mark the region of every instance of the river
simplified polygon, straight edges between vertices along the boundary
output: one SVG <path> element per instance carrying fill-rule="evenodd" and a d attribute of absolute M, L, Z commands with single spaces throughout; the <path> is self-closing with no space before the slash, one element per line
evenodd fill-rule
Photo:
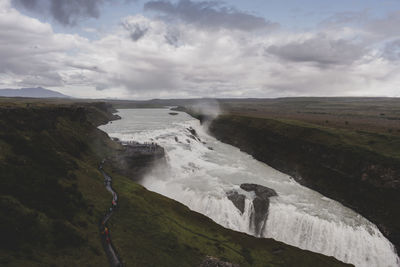
<path fill-rule="evenodd" d="M 166 152 L 167 164 L 155 167 L 141 182 L 146 188 L 181 202 L 193 210 L 204 214 L 223 226 L 235 230 L 262 237 L 272 238 L 297 247 L 335 257 L 341 261 L 363 267 L 368 266 L 391 267 L 400 266 L 400 262 L 391 243 L 385 238 L 375 225 L 360 215 L 343 205 L 297 183 L 289 176 L 274 169 L 232 146 L 223 143 L 208 135 L 206 130 L 194 119 L 185 113 L 180 113 L 175 116 L 170 115 L 168 109 L 125 109 L 118 112 L 122 119 L 100 127 L 112 137 L 116 137 L 123 141 L 155 142 L 164 147 Z M 272 197 L 268 217 L 262 232 L 256 234 L 250 224 L 250 215 L 253 209 L 251 199 L 255 196 L 240 189 L 240 183 L 255 183 L 272 188 L 278 193 L 278 197 Z M 226 196 L 226 192 L 234 189 L 247 196 L 245 209 L 243 215 Z M 201 141 L 192 139 L 188 130 L 189 126 L 195 129 Z"/>

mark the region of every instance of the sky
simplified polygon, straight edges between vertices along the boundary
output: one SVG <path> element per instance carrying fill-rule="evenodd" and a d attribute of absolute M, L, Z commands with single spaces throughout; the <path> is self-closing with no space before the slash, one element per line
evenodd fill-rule
<path fill-rule="evenodd" d="M 75 97 L 133 99 L 214 97 L 223 98 L 260 98 L 310 96 L 381 96 L 400 97 L 400 0 L 340 0 L 332 1 L 310 0 L 233 0 L 229 1 L 159 0 L 0 0 L 0 88 L 43 87 Z"/>

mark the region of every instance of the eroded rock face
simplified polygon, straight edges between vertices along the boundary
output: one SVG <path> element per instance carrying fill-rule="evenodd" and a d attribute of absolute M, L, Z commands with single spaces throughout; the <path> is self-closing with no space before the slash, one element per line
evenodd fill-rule
<path fill-rule="evenodd" d="M 209 256 L 208 255 L 202 263 L 201 263 L 200 267 L 238 267 L 241 265 L 232 263 L 222 261 L 217 258 Z"/>
<path fill-rule="evenodd" d="M 253 201 L 253 205 L 254 211 L 251 215 L 250 219 L 250 223 L 254 228 L 255 233 L 257 236 L 261 235 L 261 232 L 264 227 L 266 221 L 268 216 L 269 203 L 269 199 L 261 199 L 260 197 L 256 197 Z"/>
<path fill-rule="evenodd" d="M 249 184 L 245 183 L 240 185 L 241 189 L 249 192 L 252 191 L 256 194 L 256 196 L 253 201 L 254 213 L 251 214 L 250 222 L 254 228 L 256 235 L 260 235 L 262 230 L 263 229 L 268 216 L 269 202 L 270 204 L 269 197 L 277 196 L 276 191 L 270 188 L 263 186 L 255 184 Z"/>
<path fill-rule="evenodd" d="M 254 228 L 255 234 L 260 235 L 268 216 L 269 202 L 270 204 L 269 198 L 277 195 L 276 190 L 261 185 L 244 183 L 240 185 L 241 189 L 242 189 L 248 192 L 254 192 L 256 196 L 253 200 L 253 205 L 254 211 L 251 215 L 250 222 L 250 227 Z M 245 205 L 246 196 L 235 191 L 228 191 L 227 194 L 228 199 L 232 201 L 236 208 L 243 214 Z"/>
<path fill-rule="evenodd" d="M 190 127 L 186 129 L 188 130 L 187 131 L 191 134 L 188 136 L 194 140 L 202 142 L 201 141 L 201 140 L 198 135 L 196 131 L 196 130 L 191 127 Z"/>
<path fill-rule="evenodd" d="M 147 171 L 151 169 L 155 164 L 165 162 L 165 153 L 164 148 L 156 144 L 143 144 L 132 142 L 128 143 L 121 143 L 123 145 L 117 154 L 109 158 L 107 162 L 111 165 L 113 171 L 120 174 L 130 178 L 135 181 L 139 181 Z"/>
<path fill-rule="evenodd" d="M 187 130 L 194 136 L 198 137 L 196 130 L 191 127 L 187 128 Z"/>
<path fill-rule="evenodd" d="M 240 185 L 241 189 L 242 189 L 249 192 L 252 191 L 254 191 L 256 195 L 257 196 L 263 199 L 268 199 L 268 198 L 273 196 L 277 196 L 277 194 L 275 190 L 261 185 L 246 183 Z"/>
<path fill-rule="evenodd" d="M 245 199 L 246 199 L 245 195 L 239 194 L 238 192 L 234 191 L 230 191 L 226 193 L 228 194 L 227 195 L 228 199 L 232 201 L 236 208 L 238 208 L 241 213 L 245 212 L 244 211 Z"/>

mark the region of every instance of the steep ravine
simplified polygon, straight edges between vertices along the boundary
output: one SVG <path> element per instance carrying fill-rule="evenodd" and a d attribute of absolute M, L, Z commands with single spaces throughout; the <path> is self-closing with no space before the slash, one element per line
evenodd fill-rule
<path fill-rule="evenodd" d="M 323 129 L 269 119 L 264 119 L 236 116 L 221 116 L 211 121 L 209 127 L 209 132 L 221 141 L 235 146 L 274 168 L 293 176 L 300 183 L 344 204 L 358 212 L 377 225 L 382 232 L 396 247 L 398 252 L 400 248 L 400 210 L 398 206 L 400 199 L 399 179 L 400 175 L 400 160 L 394 157 L 389 157 L 355 145 L 340 143 L 338 137 L 330 132 L 325 133 Z"/>

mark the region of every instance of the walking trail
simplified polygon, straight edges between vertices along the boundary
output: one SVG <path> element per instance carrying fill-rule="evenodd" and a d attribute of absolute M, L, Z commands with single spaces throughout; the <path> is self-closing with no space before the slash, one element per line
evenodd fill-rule
<path fill-rule="evenodd" d="M 101 238 L 103 247 L 108 257 L 111 267 L 122 267 L 123 265 L 121 260 L 113 245 L 112 246 L 110 231 L 107 225 L 108 220 L 110 219 L 117 207 L 118 196 L 116 192 L 112 189 L 112 179 L 103 169 L 103 165 L 106 161 L 104 159 L 100 164 L 99 169 L 102 174 L 104 178 L 104 183 L 107 189 L 112 195 L 112 205 L 101 220 L 99 226 L 101 234 Z"/>

